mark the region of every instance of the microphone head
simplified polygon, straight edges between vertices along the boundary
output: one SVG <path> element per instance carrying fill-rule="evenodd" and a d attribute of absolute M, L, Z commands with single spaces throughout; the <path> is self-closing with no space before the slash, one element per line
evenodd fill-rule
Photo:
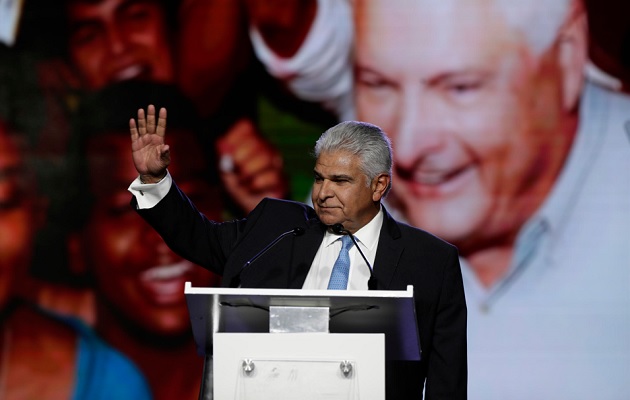
<path fill-rule="evenodd" d="M 337 234 L 344 234 L 347 232 L 341 223 L 337 223 L 337 224 L 332 225 L 332 231 Z"/>
<path fill-rule="evenodd" d="M 300 236 L 305 233 L 305 229 L 301 227 L 295 227 L 293 230 L 293 235 L 296 236 Z"/>

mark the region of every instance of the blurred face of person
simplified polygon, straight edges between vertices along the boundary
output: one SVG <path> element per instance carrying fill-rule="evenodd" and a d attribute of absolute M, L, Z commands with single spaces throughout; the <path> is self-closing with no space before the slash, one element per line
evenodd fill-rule
<path fill-rule="evenodd" d="M 385 176 L 381 175 L 368 185 L 369 179 L 360 168 L 360 160 L 358 156 L 344 151 L 334 151 L 332 152 L 322 152 L 317 159 L 314 171 L 315 176 L 312 193 L 312 201 L 317 215 L 324 224 L 329 225 L 340 223 L 353 234 L 369 222 L 380 209 L 380 200 L 383 195 Z"/>
<path fill-rule="evenodd" d="M 379 125 L 392 139 L 394 158 L 392 201 L 403 211 L 410 223 L 428 230 L 458 245 L 464 254 L 477 246 L 514 237 L 523 222 L 536 210 L 550 190 L 570 146 L 574 130 L 571 114 L 578 99 L 565 96 L 564 55 L 556 43 L 542 54 L 535 55 L 519 31 L 507 25 L 491 0 L 456 1 L 404 0 L 398 1 L 360 0 L 357 10 L 356 99 L 358 118 Z"/>
<path fill-rule="evenodd" d="M 2 310 L 10 296 L 10 291 L 16 275 L 27 270 L 30 261 L 34 224 L 32 200 L 25 191 L 24 172 L 21 158 L 18 148 L 10 137 L 4 126 L 0 125 L 0 310 Z"/>
<path fill-rule="evenodd" d="M 135 79 L 139 79 L 158 82 L 171 82 L 173 78 L 173 70 L 167 22 L 163 5 L 157 0 L 105 0 L 97 1 L 71 0 L 67 6 L 67 12 L 70 26 L 69 51 L 70 60 L 86 88 L 94 90 L 114 82 Z"/>
<path fill-rule="evenodd" d="M 181 334 L 189 329 L 189 317 L 184 292 L 184 283 L 189 280 L 196 286 L 217 286 L 218 278 L 202 267 L 196 266 L 173 253 L 149 225 L 133 211 L 129 204 L 130 197 L 126 189 L 128 185 L 137 175 L 129 156 L 129 140 L 127 132 L 102 136 L 92 139 L 87 154 L 90 159 L 90 187 L 95 199 L 88 225 L 83 235 L 82 248 L 86 263 L 94 276 L 99 296 L 105 300 L 107 306 L 144 329 L 164 336 Z M 181 150 L 178 154 L 186 154 L 180 159 L 174 159 L 169 170 L 178 181 L 179 186 L 188 193 L 198 208 L 210 218 L 220 219 L 219 194 L 204 181 L 206 173 L 204 159 L 194 137 L 186 131 L 173 129 L 169 137 L 170 144 Z"/>

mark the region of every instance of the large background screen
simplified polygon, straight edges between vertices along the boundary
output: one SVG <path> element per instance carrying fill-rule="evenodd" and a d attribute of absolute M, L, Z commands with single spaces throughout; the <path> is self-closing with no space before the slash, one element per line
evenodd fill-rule
<path fill-rule="evenodd" d="M 391 138 L 394 153 L 393 188 L 383 204 L 397 219 L 431 232 L 459 248 L 468 308 L 469 392 L 470 399 L 625 399 L 630 391 L 630 26 L 630 6 L 613 1 L 537 0 L 526 1 L 428 0 L 63 0 L 0 1 L 0 293 L 1 319 L 0 398 L 22 387 L 26 375 L 42 384 L 37 398 L 81 392 L 96 377 L 86 372 L 84 341 L 93 333 L 124 356 L 138 380 L 118 383 L 119 396 L 130 395 L 145 378 L 154 398 L 196 399 L 203 366 L 192 341 L 183 287 L 187 280 L 198 286 L 220 286 L 220 277 L 174 254 L 131 207 L 128 186 L 137 176 L 131 159 L 128 120 L 150 104 L 168 109 L 167 141 L 172 153 L 171 175 L 205 215 L 219 222 L 246 216 L 264 196 L 310 202 L 314 144 L 321 133 L 341 120 L 356 119 L 379 125 Z M 25 350 L 30 345 L 55 354 L 43 357 Z"/>

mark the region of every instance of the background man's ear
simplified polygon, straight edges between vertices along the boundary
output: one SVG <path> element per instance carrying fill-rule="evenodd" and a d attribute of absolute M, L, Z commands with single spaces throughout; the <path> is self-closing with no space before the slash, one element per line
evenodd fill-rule
<path fill-rule="evenodd" d="M 563 74 L 563 108 L 568 111 L 577 107 L 584 82 L 584 73 L 588 58 L 588 25 L 586 11 L 581 0 L 573 0 L 567 18 L 560 31 L 558 44 L 559 48 L 559 64 Z"/>

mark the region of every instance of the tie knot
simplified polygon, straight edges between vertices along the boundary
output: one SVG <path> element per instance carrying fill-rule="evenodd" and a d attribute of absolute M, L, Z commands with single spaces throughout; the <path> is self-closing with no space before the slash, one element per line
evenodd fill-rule
<path fill-rule="evenodd" d="M 342 245 L 342 246 L 344 250 L 349 250 L 352 246 L 354 244 L 349 235 L 345 235 L 341 237 Z"/>

